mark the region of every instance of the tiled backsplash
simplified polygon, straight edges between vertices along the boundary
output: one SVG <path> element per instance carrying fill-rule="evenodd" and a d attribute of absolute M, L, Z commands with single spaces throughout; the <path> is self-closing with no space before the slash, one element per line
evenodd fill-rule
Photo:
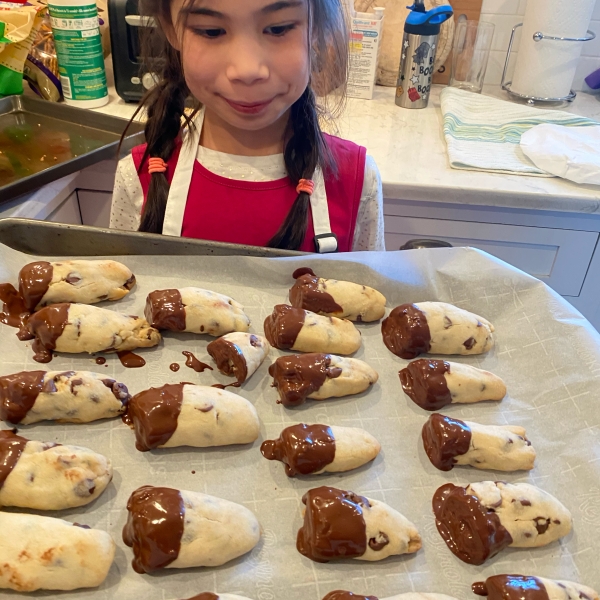
<path fill-rule="evenodd" d="M 528 0 L 484 0 L 481 19 L 495 24 L 495 32 L 486 79 L 486 83 L 495 84 L 500 84 L 512 28 L 517 24 L 522 22 Z M 584 81 L 585 77 L 595 70 L 600 69 L 600 0 L 596 0 L 596 4 L 590 29 L 597 34 L 597 38 L 593 41 L 585 43 L 575 79 L 573 90 L 589 90 Z M 513 54 L 518 48 L 518 36 L 517 43 L 513 50 Z"/>

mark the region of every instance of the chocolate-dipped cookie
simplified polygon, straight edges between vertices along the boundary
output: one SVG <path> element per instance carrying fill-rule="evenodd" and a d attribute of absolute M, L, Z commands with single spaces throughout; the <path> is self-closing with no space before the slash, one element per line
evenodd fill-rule
<path fill-rule="evenodd" d="M 262 336 L 248 333 L 234 332 L 223 336 L 208 344 L 207 351 L 215 362 L 219 371 L 226 375 L 235 376 L 239 383 L 243 383 L 255 372 L 265 359 L 270 349 L 270 343 Z"/>
<path fill-rule="evenodd" d="M 454 598 L 443 594 L 431 593 L 408 592 L 381 599 L 382 600 L 457 600 Z M 338 590 L 329 593 L 321 600 L 380 600 L 374 596 L 366 596 L 346 591 Z"/>
<path fill-rule="evenodd" d="M 541 577 L 517 575 L 507 575 L 503 574 L 489 577 L 484 581 L 474 583 L 472 587 L 474 593 L 480 596 L 486 596 L 491 600 L 598 600 L 598 593 L 587 586 L 568 581 L 547 579 Z"/>
<path fill-rule="evenodd" d="M 449 304 L 440 302 L 420 302 L 412 304 L 404 304 L 393 309 L 389 316 L 382 323 L 383 341 L 389 350 L 403 359 L 411 359 L 425 353 L 469 355 L 485 353 L 493 347 L 494 342 L 492 335 L 495 327 L 484 318 Z"/>

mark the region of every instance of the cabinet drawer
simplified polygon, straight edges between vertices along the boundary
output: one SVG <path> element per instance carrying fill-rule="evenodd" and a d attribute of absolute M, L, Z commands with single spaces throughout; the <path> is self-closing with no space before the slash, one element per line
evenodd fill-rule
<path fill-rule="evenodd" d="M 432 238 L 446 241 L 455 246 L 471 246 L 487 252 L 544 281 L 561 295 L 572 296 L 579 296 L 599 235 L 598 232 L 590 232 L 544 228 L 408 217 L 385 215 L 385 229 L 386 249 L 396 250 L 410 239 L 423 238 Z"/>

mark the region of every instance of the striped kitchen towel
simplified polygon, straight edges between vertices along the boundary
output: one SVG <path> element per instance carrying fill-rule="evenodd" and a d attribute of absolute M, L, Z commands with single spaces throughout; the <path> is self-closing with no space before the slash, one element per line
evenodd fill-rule
<path fill-rule="evenodd" d="M 441 108 L 443 116 L 443 126 L 451 168 L 548 177 L 552 176 L 536 167 L 521 150 L 520 141 L 522 134 L 538 124 L 551 123 L 570 127 L 597 126 L 598 122 L 562 111 L 538 109 L 481 95 L 447 86 L 441 93 Z"/>

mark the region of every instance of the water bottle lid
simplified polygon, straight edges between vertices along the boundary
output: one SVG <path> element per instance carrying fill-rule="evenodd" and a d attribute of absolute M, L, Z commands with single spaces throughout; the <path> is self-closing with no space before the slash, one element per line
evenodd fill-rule
<path fill-rule="evenodd" d="M 404 32 L 413 34 L 426 36 L 439 34 L 441 25 L 453 15 L 453 10 L 452 6 L 448 5 L 439 6 L 426 12 L 422 1 L 417 0 L 416 4 L 406 7 L 411 11 L 406 20 Z"/>

